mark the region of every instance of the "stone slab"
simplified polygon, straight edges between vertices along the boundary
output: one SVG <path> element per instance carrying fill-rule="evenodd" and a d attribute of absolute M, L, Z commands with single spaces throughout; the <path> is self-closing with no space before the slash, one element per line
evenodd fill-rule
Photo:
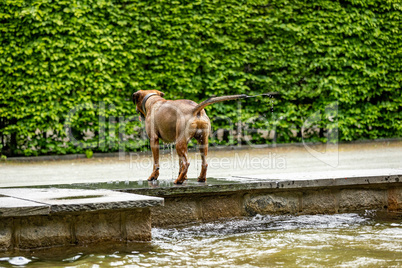
<path fill-rule="evenodd" d="M 199 208 L 198 201 L 190 197 L 185 198 L 183 197 L 174 197 L 172 198 L 166 198 L 164 207 L 155 207 L 151 208 L 152 224 L 154 226 L 163 226 L 180 225 L 178 224 L 197 222 L 201 219 Z"/>
<path fill-rule="evenodd" d="M 402 212 L 402 188 L 396 188 L 396 187 L 388 190 L 388 209 L 391 211 L 396 211 L 401 210 Z"/>
<path fill-rule="evenodd" d="M 228 196 L 210 196 L 202 198 L 199 201 L 202 213 L 202 221 L 211 221 L 224 218 L 231 218 L 240 217 L 244 215 L 243 211 L 242 198 L 238 195 L 232 195 Z"/>
<path fill-rule="evenodd" d="M 293 214 L 299 212 L 300 203 L 299 205 L 300 197 L 296 194 L 288 193 L 282 192 L 284 193 L 264 194 L 254 194 L 246 196 L 244 202 L 244 208 L 247 214 L 251 216 L 258 214 L 264 215 L 269 214 Z"/>
<path fill-rule="evenodd" d="M 125 225 L 126 241 L 151 241 L 151 230 L 152 218 L 150 210 L 151 208 L 144 208 L 142 209 L 126 211 L 125 214 Z"/>
<path fill-rule="evenodd" d="M 4 220 L 0 220 L 0 251 L 4 251 L 10 248 L 12 244 L 12 231 L 13 219 L 9 218 L 8 218 Z"/>
<path fill-rule="evenodd" d="M 48 215 L 42 216 L 21 217 L 18 224 L 16 223 L 17 228 L 16 235 L 16 242 L 15 246 L 20 249 L 47 248 L 47 247 L 69 245 L 72 241 L 72 237 L 70 225 L 71 225 L 71 219 L 69 216 L 59 215 Z"/>
<path fill-rule="evenodd" d="M 362 210 L 367 209 L 382 209 L 387 207 L 388 200 L 387 199 L 387 195 L 385 190 L 371 189 L 344 189 L 340 191 L 339 202 L 339 212 L 345 212 Z"/>
<path fill-rule="evenodd" d="M 337 212 L 337 199 L 336 192 L 329 190 L 317 190 L 315 191 L 308 191 L 303 193 L 302 200 L 302 212 L 306 214 L 325 214 L 329 213 L 332 214 Z"/>
<path fill-rule="evenodd" d="M 82 213 L 78 215 L 75 220 L 75 235 L 77 244 L 93 243 L 105 241 L 119 241 L 123 237 L 121 229 L 122 222 L 121 217 L 121 213 L 117 211 L 109 211 L 106 213 Z"/>
<path fill-rule="evenodd" d="M 26 188 L 12 188 L 10 189 L 0 189 L 0 195 L 7 196 L 13 198 L 41 204 L 49 208 L 49 213 L 71 212 L 86 211 L 125 209 L 139 208 L 157 206 L 163 205 L 163 198 L 143 196 L 136 194 L 130 194 L 107 190 L 94 190 L 72 189 L 60 189 L 50 188 L 46 189 Z M 17 210 L 20 208 L 14 208 Z"/>
<path fill-rule="evenodd" d="M 50 208 L 48 205 L 41 204 L 36 202 L 15 198 L 14 197 L 0 196 L 0 217 L 8 217 L 23 216 L 44 215 L 49 214 Z"/>
<path fill-rule="evenodd" d="M 182 185 L 169 186 L 164 183 L 157 182 L 151 186 L 143 185 L 142 187 L 130 188 L 120 188 L 119 191 L 151 196 L 167 197 L 172 196 L 185 196 L 189 194 L 194 194 L 213 195 L 217 193 L 232 193 L 241 191 L 246 192 L 253 190 L 261 191 L 272 190 L 272 192 L 279 190 L 288 191 L 286 190 L 313 189 L 336 187 L 341 188 L 344 186 L 362 186 L 386 184 L 402 184 L 402 170 L 394 169 L 396 170 L 383 170 L 383 175 L 378 171 L 370 175 L 367 172 L 361 173 L 354 171 L 338 173 L 336 172 L 331 175 L 327 172 L 325 177 L 323 173 L 316 173 L 312 172 L 310 178 L 296 176 L 273 180 L 268 178 L 268 175 L 257 175 L 246 177 L 237 178 L 232 177 L 231 180 L 208 179 L 207 183 L 198 183 L 195 181 L 189 181 Z M 319 179 L 319 175 L 323 175 L 323 178 Z"/>
<path fill-rule="evenodd" d="M 264 181 L 274 180 L 279 182 L 282 181 L 302 181 L 311 180 L 334 179 L 348 179 L 366 177 L 385 177 L 393 175 L 397 175 L 402 176 L 402 169 L 391 168 L 377 169 L 354 169 L 344 170 L 332 169 L 328 168 L 328 171 L 306 171 L 278 174 L 262 173 L 254 175 L 244 175 L 240 177 L 233 176 L 233 180 L 237 178 L 238 181 L 253 181 L 266 180 Z"/>
<path fill-rule="evenodd" d="M 350 170 L 319 172 L 305 172 L 273 175 L 267 174 L 263 174 L 244 176 L 237 178 L 239 181 L 250 182 L 248 183 L 263 181 L 274 181 L 278 184 L 276 188 L 282 188 L 286 189 L 293 188 L 297 188 L 328 187 L 350 185 L 365 185 L 372 184 L 395 183 L 402 182 L 402 169 L 377 169 L 375 170 Z"/>

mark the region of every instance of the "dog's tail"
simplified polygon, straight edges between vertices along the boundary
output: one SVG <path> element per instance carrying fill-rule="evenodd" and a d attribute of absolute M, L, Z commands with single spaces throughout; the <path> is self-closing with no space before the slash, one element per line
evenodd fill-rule
<path fill-rule="evenodd" d="M 229 100 L 244 99 L 249 97 L 248 95 L 244 94 L 241 94 L 237 95 L 232 95 L 217 97 L 211 97 L 197 105 L 193 110 L 193 115 L 197 115 L 203 109 L 208 105 L 220 102 Z"/>

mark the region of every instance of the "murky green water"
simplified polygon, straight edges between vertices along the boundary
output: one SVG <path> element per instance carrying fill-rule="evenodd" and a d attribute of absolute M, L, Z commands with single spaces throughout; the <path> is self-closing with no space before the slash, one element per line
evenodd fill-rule
<path fill-rule="evenodd" d="M 189 225 L 178 228 L 153 228 L 153 242 L 124 245 L 109 245 L 101 247 L 66 249 L 28 253 L 24 254 L 20 253 L 13 257 L 8 256 L 0 257 L 0 267 L 14 267 L 18 265 L 25 267 L 235 267 L 381 267 L 402 267 L 402 224 L 400 215 L 395 215 L 391 218 L 378 217 L 376 212 L 367 212 L 363 215 L 356 214 L 285 216 L 257 216 L 245 219 L 220 222 Z"/>

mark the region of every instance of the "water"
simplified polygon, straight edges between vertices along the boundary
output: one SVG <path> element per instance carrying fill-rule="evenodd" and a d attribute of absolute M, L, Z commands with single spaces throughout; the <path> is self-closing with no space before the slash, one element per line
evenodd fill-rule
<path fill-rule="evenodd" d="M 331 176 L 358 175 L 382 174 L 378 171 L 382 169 L 386 172 L 391 172 L 391 169 L 402 171 L 402 141 L 376 141 L 378 142 L 347 144 L 339 144 L 336 153 L 326 153 L 326 145 L 307 146 L 321 154 L 310 154 L 304 146 L 285 146 L 277 145 L 277 147 L 257 148 L 242 146 L 242 150 L 233 150 L 234 147 L 223 147 L 219 150 L 210 148 L 207 161 L 209 165 L 207 176 L 217 178 L 246 177 L 257 175 L 266 179 L 298 179 L 300 174 L 324 173 Z M 10 161 L 0 162 L 0 187 L 12 187 L 57 184 L 91 183 L 113 181 L 132 181 L 147 180 L 152 171 L 153 161 L 151 154 L 132 153 L 123 160 L 113 157 L 40 162 L 40 161 L 20 163 Z M 160 175 L 158 180 L 172 180 L 171 161 L 168 153 L 160 152 Z M 201 165 L 191 162 L 187 177 L 196 179 L 199 175 L 196 169 Z M 339 162 L 337 168 L 328 168 L 328 160 L 332 159 L 333 155 L 337 155 Z M 195 150 L 189 150 L 189 158 L 194 159 Z M 177 179 L 178 169 L 173 178 Z"/>
<path fill-rule="evenodd" d="M 175 173 L 174 175 L 175 167 L 175 162 L 173 148 L 174 150 L 173 145 L 173 143 L 171 143 L 169 144 L 170 152 L 171 164 L 172 180 L 176 179 L 175 178 Z"/>
<path fill-rule="evenodd" d="M 197 176 L 200 175 L 201 170 L 200 169 L 200 168 L 202 164 L 202 158 L 200 153 L 195 153 L 194 156 L 194 164 L 192 164 L 196 166 L 196 174 Z M 199 159 L 198 157 L 199 154 Z"/>
<path fill-rule="evenodd" d="M 261 94 L 249 96 L 246 97 L 249 98 L 254 98 L 262 96 L 265 97 L 269 97 L 270 99 L 271 107 L 270 109 L 272 114 L 274 111 L 274 100 L 273 102 L 274 96 L 269 93 L 263 93 Z"/>
<path fill-rule="evenodd" d="M 153 228 L 153 242 L 122 245 L 108 245 L 94 249 L 83 247 L 70 250 L 61 249 L 57 251 L 35 252 L 23 255 L 0 257 L 0 267 L 52 267 L 235 267 L 389 267 L 397 267 L 402 265 L 402 230 L 401 215 L 391 218 L 378 217 L 375 212 L 368 212 L 362 215 L 356 214 L 284 216 L 257 216 L 250 218 L 219 222 L 188 225 L 177 228 Z"/>

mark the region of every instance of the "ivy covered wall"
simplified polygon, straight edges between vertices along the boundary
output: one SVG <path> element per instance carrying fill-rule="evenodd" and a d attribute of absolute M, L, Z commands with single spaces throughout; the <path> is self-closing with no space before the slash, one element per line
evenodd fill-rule
<path fill-rule="evenodd" d="M 214 129 L 259 129 L 263 131 L 245 131 L 243 139 L 214 139 L 212 143 L 225 144 L 249 141 L 253 143 L 300 142 L 303 137 L 310 141 L 326 141 L 328 130 L 337 131 L 339 141 L 393 137 L 402 137 L 402 2 L 386 0 L 311 0 L 247 0 L 154 1 L 142 0 L 5 0 L 0 2 L 0 153 L 8 156 L 77 153 L 89 148 L 94 151 L 140 150 L 147 142 L 131 101 L 131 94 L 140 89 L 158 89 L 166 93 L 166 99 L 186 98 L 199 102 L 211 96 L 243 93 L 256 94 L 267 92 L 279 92 L 274 98 L 258 98 L 217 104 L 206 108 Z"/>

